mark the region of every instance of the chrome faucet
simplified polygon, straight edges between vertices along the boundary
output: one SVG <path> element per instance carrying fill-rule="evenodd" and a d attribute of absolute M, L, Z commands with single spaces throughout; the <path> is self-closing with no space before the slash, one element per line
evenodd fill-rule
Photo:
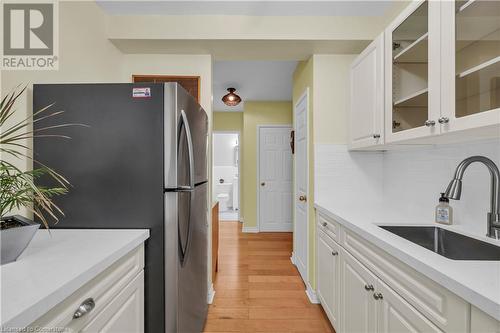
<path fill-rule="evenodd" d="M 475 162 L 479 162 L 485 165 L 489 170 L 491 177 L 491 185 L 490 200 L 491 210 L 487 216 L 487 221 L 488 231 L 487 236 L 496 239 L 500 239 L 500 173 L 498 168 L 492 160 L 483 156 L 472 156 L 465 159 L 457 166 L 454 177 L 448 186 L 445 192 L 445 197 L 456 200 L 460 200 L 462 189 L 462 179 L 465 171 L 469 165 Z"/>

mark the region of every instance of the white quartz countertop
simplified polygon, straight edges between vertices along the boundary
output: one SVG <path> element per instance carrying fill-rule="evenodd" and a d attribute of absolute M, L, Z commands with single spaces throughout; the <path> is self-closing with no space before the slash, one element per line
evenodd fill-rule
<path fill-rule="evenodd" d="M 0 302 L 0 327 L 25 327 L 54 307 L 115 262 L 149 238 L 149 229 L 54 229 L 49 232 L 45 230 L 39 230 L 30 244 L 16 262 L 11 263 L 0 266 L 0 282 L 1 286 Z"/>
<path fill-rule="evenodd" d="M 403 221 L 394 222 L 384 220 L 383 213 L 369 216 L 361 210 L 350 209 L 345 211 L 333 207 L 328 203 L 315 202 L 315 207 L 324 214 L 330 217 L 342 225 L 390 254 L 467 301 L 496 319 L 500 321 L 500 261 L 475 261 L 453 260 L 437 254 L 381 228 L 377 225 L 399 225 L 410 224 Z M 465 232 L 458 226 L 439 226 L 468 236 L 500 246 L 500 242 L 486 237 L 479 237 Z M 417 223 L 413 220 L 411 224 L 437 225 L 429 223 Z"/>

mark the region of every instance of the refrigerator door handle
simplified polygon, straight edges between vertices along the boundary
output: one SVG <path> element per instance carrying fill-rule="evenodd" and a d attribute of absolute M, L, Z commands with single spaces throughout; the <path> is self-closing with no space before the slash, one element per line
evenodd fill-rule
<path fill-rule="evenodd" d="M 188 222 L 187 229 L 187 233 L 185 243 L 183 243 L 179 222 L 178 225 L 178 239 L 180 255 L 180 262 L 181 266 L 184 266 L 187 259 L 190 247 L 192 236 L 192 213 L 194 198 L 194 192 L 189 192 L 189 203 L 188 216 L 187 218 Z"/>
<path fill-rule="evenodd" d="M 190 181 L 189 187 L 183 186 L 179 186 L 179 188 L 181 188 L 185 190 L 193 190 L 195 186 L 194 177 L 194 160 L 193 145 L 191 133 L 189 123 L 186 114 L 184 110 L 181 110 L 181 121 L 179 125 L 179 134 L 181 133 L 180 128 L 184 125 L 185 129 L 188 146 L 189 169 L 189 183 Z"/>

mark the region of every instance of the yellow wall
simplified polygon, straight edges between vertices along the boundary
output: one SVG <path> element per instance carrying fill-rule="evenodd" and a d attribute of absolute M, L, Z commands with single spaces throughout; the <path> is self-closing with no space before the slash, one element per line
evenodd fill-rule
<path fill-rule="evenodd" d="M 314 89 L 313 102 L 314 106 L 313 119 L 314 132 L 313 139 L 314 144 L 323 143 L 330 143 L 343 144 L 347 143 L 347 118 L 349 107 L 349 98 L 350 66 L 356 55 L 313 55 L 314 69 L 313 74 L 315 91 Z"/>
<path fill-rule="evenodd" d="M 243 128 L 243 112 L 214 112 L 213 115 L 214 120 L 213 121 L 213 131 L 238 131 L 242 132 Z"/>
<path fill-rule="evenodd" d="M 12 121 L 16 122 L 26 118 L 32 111 L 32 83 L 91 82 L 113 82 L 120 79 L 122 55 L 106 38 L 105 15 L 94 2 L 59 2 L 59 51 L 59 71 L 19 71 L 15 70 L 1 71 L 1 92 L 3 96 L 19 86 L 28 86 L 27 92 L 18 100 L 17 111 Z M 17 160 L 12 161 L 25 170 L 31 168 L 31 161 L 27 159 L 23 160 Z M 30 142 L 26 143 L 31 146 Z"/>
<path fill-rule="evenodd" d="M 244 196 L 242 204 L 244 215 L 244 228 L 255 228 L 257 225 L 257 157 L 258 150 L 257 143 L 257 125 L 263 125 L 286 124 L 292 125 L 292 104 L 289 102 L 253 102 L 247 101 L 244 106 L 243 121 L 243 153 L 242 164 L 244 168 L 242 172 L 242 184 Z"/>

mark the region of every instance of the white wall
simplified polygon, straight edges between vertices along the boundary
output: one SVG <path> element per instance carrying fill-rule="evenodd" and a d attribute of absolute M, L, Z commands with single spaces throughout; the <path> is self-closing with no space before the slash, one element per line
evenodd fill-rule
<path fill-rule="evenodd" d="M 347 152 L 347 146 L 329 144 L 315 145 L 316 202 L 325 204 L 341 212 L 357 209 L 363 211 L 368 218 L 376 222 L 399 222 L 432 223 L 434 219 L 434 209 L 438 202 L 439 193 L 444 191 L 452 178 L 456 167 L 464 158 L 474 155 L 484 155 L 500 165 L 500 140 L 489 140 L 478 142 L 437 146 L 428 146 L 402 151 L 393 151 L 381 153 L 359 152 Z M 486 215 L 489 210 L 490 187 L 489 182 L 490 175 L 485 167 L 477 163 L 470 166 L 465 174 L 463 182 L 463 192 L 461 200 L 450 202 L 454 210 L 454 224 L 471 233 L 484 236 L 486 232 Z"/>
<path fill-rule="evenodd" d="M 237 146 L 238 142 L 238 134 L 234 133 L 213 133 L 213 142 L 214 158 L 213 163 L 214 167 L 221 166 L 236 166 L 236 162 L 235 155 L 236 151 L 235 147 Z"/>

